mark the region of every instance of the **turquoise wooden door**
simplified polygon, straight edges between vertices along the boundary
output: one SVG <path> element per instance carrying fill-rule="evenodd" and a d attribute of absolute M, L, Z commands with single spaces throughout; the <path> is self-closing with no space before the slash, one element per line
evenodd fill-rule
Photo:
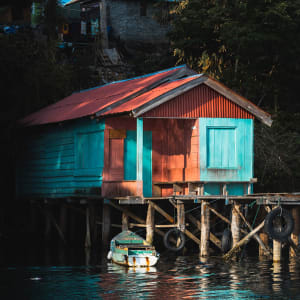
<path fill-rule="evenodd" d="M 249 181 L 253 176 L 253 120 L 249 119 L 205 118 L 199 118 L 200 150 L 200 180 L 204 181 L 219 182 L 217 181 L 230 182 Z"/>
<path fill-rule="evenodd" d="M 136 170 L 137 169 L 136 164 L 137 153 L 136 138 L 136 131 L 132 131 L 128 130 L 126 134 L 126 138 L 124 142 L 124 180 L 136 180 L 137 175 Z M 144 197 L 151 197 L 152 195 L 152 131 L 144 131 L 143 134 L 143 193 Z"/>

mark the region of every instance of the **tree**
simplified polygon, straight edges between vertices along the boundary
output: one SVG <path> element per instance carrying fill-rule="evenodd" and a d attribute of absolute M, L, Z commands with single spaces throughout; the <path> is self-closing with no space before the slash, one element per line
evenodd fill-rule
<path fill-rule="evenodd" d="M 174 28 L 170 36 L 173 43 L 174 51 L 180 61 L 186 62 L 199 71 L 208 73 L 214 77 L 219 79 L 254 102 L 276 110 L 281 109 L 295 109 L 295 105 L 300 108 L 299 103 L 295 101 L 300 92 L 298 83 L 300 78 L 300 62 L 298 58 L 300 54 L 300 37 L 298 33 L 300 28 L 300 0 L 264 0 L 188 0 L 180 3 L 176 11 L 176 17 L 174 23 Z"/>

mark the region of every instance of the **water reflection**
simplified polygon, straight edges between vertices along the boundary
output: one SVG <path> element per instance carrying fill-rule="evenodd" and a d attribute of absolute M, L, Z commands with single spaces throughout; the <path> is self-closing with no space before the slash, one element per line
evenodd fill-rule
<path fill-rule="evenodd" d="M 157 266 L 148 268 L 128 268 L 107 262 L 104 254 L 82 251 L 75 262 L 76 256 L 66 253 L 54 256 L 52 251 L 44 251 L 43 263 L 39 262 L 36 266 L 22 266 L 13 264 L 0 268 L 1 283 L 0 288 L 0 299 L 134 299 L 272 299 L 300 299 L 300 261 L 296 259 L 275 264 L 271 261 L 261 261 L 250 259 L 239 262 L 226 263 L 221 259 L 212 258 L 204 259 L 197 256 L 172 256 L 168 253 L 162 256 Z"/>

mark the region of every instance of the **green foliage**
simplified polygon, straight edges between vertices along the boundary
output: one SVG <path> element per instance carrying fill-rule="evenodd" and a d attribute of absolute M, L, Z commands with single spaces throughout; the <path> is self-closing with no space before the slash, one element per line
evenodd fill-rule
<path fill-rule="evenodd" d="M 300 56 L 300 35 L 298 34 L 300 26 L 300 1 L 291 0 L 287 1 L 277 0 L 268 1 L 252 0 L 241 0 L 237 1 L 227 0 L 191 0 L 182 3 L 178 6 L 174 23 L 174 29 L 171 35 L 175 53 L 181 62 L 186 62 L 194 68 L 201 72 L 205 72 L 222 81 L 256 103 L 263 101 L 264 106 L 276 109 L 289 109 L 295 105 L 295 96 L 299 94 L 298 82 L 299 78 L 300 61 L 296 58 Z M 284 101 L 279 100 L 284 97 Z"/>
<path fill-rule="evenodd" d="M 274 122 L 271 128 L 266 127 L 260 123 L 256 124 L 255 137 L 255 173 L 259 180 L 256 186 L 256 190 L 262 191 L 273 192 L 277 191 L 284 192 L 292 192 L 299 189 L 300 185 L 300 113 L 289 114 L 282 112 L 281 113 L 274 115 Z"/>
<path fill-rule="evenodd" d="M 194 69 L 202 73 L 207 73 L 213 77 L 219 79 L 231 88 L 265 109 L 273 111 L 275 120 L 272 128 L 267 128 L 259 124 L 256 129 L 255 157 L 256 163 L 256 175 L 259 179 L 258 188 L 269 191 L 300 190 L 300 160 L 299 156 L 300 130 L 299 116 L 296 112 L 300 111 L 300 87 L 299 83 L 300 77 L 300 0 L 186 0 L 179 3 L 175 12 L 174 27 L 170 35 L 175 55 L 178 59 L 178 63 L 187 63 Z"/>

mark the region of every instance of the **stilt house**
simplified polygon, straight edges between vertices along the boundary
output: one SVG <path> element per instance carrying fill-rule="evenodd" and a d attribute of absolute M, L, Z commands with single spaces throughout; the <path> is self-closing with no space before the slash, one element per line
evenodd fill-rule
<path fill-rule="evenodd" d="M 60 101 L 26 117 L 21 122 L 24 128 L 23 136 L 25 141 L 21 149 L 21 155 L 18 165 L 18 197 L 56 198 L 88 195 L 93 196 L 97 195 L 104 198 L 121 197 L 130 197 L 133 201 L 149 197 L 166 197 L 174 194 L 217 195 L 243 195 L 251 192 L 253 180 L 253 123 L 255 118 L 270 126 L 272 121 L 269 114 L 217 81 L 205 75 L 197 74 L 185 66 L 180 66 L 148 75 L 112 83 L 73 94 Z"/>

